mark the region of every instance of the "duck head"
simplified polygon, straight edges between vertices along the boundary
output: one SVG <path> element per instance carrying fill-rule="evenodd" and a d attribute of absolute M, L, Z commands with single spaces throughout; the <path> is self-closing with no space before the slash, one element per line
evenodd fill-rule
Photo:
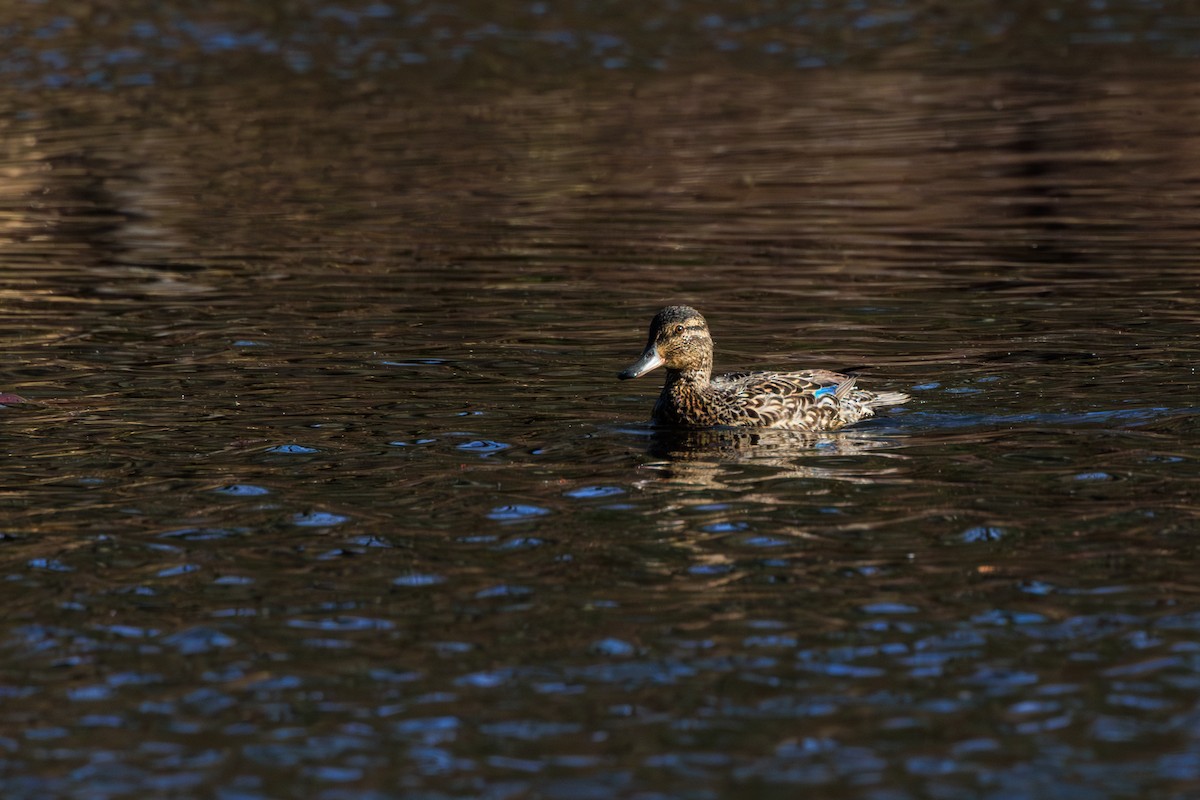
<path fill-rule="evenodd" d="M 617 376 L 623 380 L 638 377 L 660 366 L 664 366 L 670 371 L 682 373 L 702 373 L 706 380 L 712 368 L 712 340 L 705 320 L 699 312 L 689 306 L 669 306 L 659 311 L 651 322 L 647 344 L 640 358 Z"/>

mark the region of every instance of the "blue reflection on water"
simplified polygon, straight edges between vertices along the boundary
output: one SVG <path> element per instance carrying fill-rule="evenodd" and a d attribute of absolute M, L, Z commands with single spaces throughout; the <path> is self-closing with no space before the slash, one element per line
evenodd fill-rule
<path fill-rule="evenodd" d="M 1131 9 L 1121 16 L 1086 13 L 1015 14 L 985 7 L 950 36 L 905 1 L 885 10 L 873 5 L 815 6 L 795 14 L 708 13 L 692 20 L 684 9 L 667 17 L 653 7 L 628 6 L 622 13 L 593 18 L 547 4 L 530 4 L 515 15 L 498 6 L 490 15 L 452 1 L 436 11 L 414 10 L 400 14 L 391 4 L 369 3 L 357 8 L 343 4 L 304 3 L 269 26 L 242 5 L 219 2 L 195 8 L 166 6 L 170 13 L 89 16 L 86 24 L 61 14 L 31 28 L 18 17 L 0 32 L 6 55 L 0 59 L 0 72 L 49 89 L 83 85 L 105 89 L 152 85 L 169 76 L 196 75 L 199 57 L 260 58 L 266 70 L 278 64 L 300 75 L 319 70 L 346 81 L 377 74 L 503 58 L 529 67 L 557 60 L 580 69 L 668 69 L 699 59 L 735 58 L 744 50 L 774 66 L 814 69 L 889 52 L 916 62 L 927 59 L 943 62 L 971 55 L 1011 58 L 1009 41 L 1066 41 L 1080 48 L 1106 48 L 1123 54 L 1136 47 L 1159 56 L 1193 56 L 1197 50 L 1188 16 L 1163 14 L 1151 6 Z M 1056 51 L 1041 54 L 1047 62 L 1063 56 Z M 856 31 L 849 41 L 842 32 Z M 28 40 L 33 47 L 14 46 Z"/>
<path fill-rule="evenodd" d="M 476 452 L 484 455 L 505 450 L 511 447 L 509 444 L 490 440 L 473 440 L 455 446 L 461 450 L 466 450 Z"/>
<path fill-rule="evenodd" d="M 518 521 L 545 515 L 550 513 L 549 509 L 537 506 L 521 504 L 494 507 L 487 516 L 491 519 L 501 521 Z"/>
<path fill-rule="evenodd" d="M 250 484 L 230 484 L 225 486 L 219 487 L 213 490 L 216 493 L 232 496 L 245 497 L 263 496 L 271 493 L 267 488 Z"/>

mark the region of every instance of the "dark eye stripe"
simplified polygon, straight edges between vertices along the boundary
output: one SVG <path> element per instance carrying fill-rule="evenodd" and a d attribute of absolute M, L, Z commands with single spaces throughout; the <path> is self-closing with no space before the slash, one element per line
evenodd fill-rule
<path fill-rule="evenodd" d="M 684 319 L 685 320 L 676 321 L 661 327 L 658 333 L 659 336 L 683 336 L 695 331 L 704 332 L 708 331 L 705 322 L 701 319 L 694 318 Z"/>

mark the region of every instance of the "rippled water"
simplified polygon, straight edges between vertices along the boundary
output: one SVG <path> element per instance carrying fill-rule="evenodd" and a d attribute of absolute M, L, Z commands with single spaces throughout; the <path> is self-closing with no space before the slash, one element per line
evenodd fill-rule
<path fill-rule="evenodd" d="M 0 333 L 6 455 L 0 519 L 0 775 L 4 797 L 855 797 L 1188 797 L 1200 783 L 1200 604 L 1195 586 L 1197 511 L 1197 163 L 1193 64 L 1177 62 L 1123 75 L 941 74 L 923 70 L 615 73 L 561 87 L 439 90 L 369 81 L 331 92 L 298 75 L 170 90 L 7 92 L 0 167 Z M 911 392 L 906 409 L 841 434 L 658 431 L 646 424 L 660 378 L 614 379 L 641 349 L 650 315 L 666 302 L 690 302 L 709 317 L 720 368 L 852 368 L 867 386 Z"/>

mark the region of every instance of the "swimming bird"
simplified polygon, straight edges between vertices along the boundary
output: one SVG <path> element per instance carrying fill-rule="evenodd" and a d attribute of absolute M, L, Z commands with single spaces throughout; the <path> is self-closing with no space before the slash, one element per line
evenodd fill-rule
<path fill-rule="evenodd" d="M 875 415 L 877 409 L 903 404 L 911 398 L 905 393 L 892 391 L 875 393 L 855 387 L 857 378 L 825 370 L 790 372 L 743 372 L 712 376 L 713 344 L 707 323 L 700 313 L 689 306 L 669 306 L 659 311 L 651 322 L 647 344 L 640 358 L 617 376 L 623 380 L 636 378 L 662 365 L 667 369 L 666 381 L 651 417 L 656 424 L 698 428 L 722 426 L 786 428 L 805 431 L 833 431 Z"/>

